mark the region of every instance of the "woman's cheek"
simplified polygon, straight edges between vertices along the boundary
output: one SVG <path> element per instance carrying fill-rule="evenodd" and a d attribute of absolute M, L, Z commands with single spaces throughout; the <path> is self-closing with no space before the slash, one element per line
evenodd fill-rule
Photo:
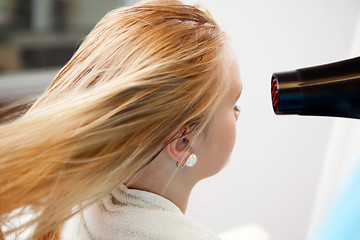
<path fill-rule="evenodd" d="M 234 146 L 236 139 L 236 119 L 232 118 L 234 119 L 229 124 L 229 126 L 231 126 L 229 130 L 229 141 L 232 141 L 228 144 L 231 146 L 229 155 L 230 155 L 234 147 Z"/>
<path fill-rule="evenodd" d="M 221 143 L 222 155 L 223 161 L 227 162 L 233 149 L 235 143 L 236 137 L 236 123 L 233 112 L 230 113 L 225 115 L 223 119 L 226 120 L 219 126 L 222 126 L 220 130 L 221 136 L 220 145 Z"/>

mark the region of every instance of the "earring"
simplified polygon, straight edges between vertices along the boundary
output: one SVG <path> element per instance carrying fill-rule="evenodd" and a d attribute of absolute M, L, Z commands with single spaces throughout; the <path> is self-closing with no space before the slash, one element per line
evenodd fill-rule
<path fill-rule="evenodd" d="M 195 165 L 197 161 L 197 156 L 193 153 L 191 154 L 190 154 L 185 162 L 183 163 L 176 162 L 176 166 L 180 169 L 184 168 L 185 166 L 185 165 L 189 167 L 191 167 Z"/>
<path fill-rule="evenodd" d="M 191 167 L 195 165 L 197 161 L 197 156 L 193 153 L 191 154 L 190 154 L 185 163 L 186 166 Z"/>

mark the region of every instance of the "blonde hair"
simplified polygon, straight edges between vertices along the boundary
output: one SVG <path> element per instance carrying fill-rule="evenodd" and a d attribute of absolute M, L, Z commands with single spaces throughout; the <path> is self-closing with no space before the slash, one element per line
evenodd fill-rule
<path fill-rule="evenodd" d="M 224 34 L 210 15 L 196 7 L 184 5 L 177 1 L 145 1 L 131 7 L 114 9 L 107 13 L 86 37 L 71 59 L 57 74 L 48 88 L 33 102 L 29 102 L 24 113 L 0 125 L 1 140 L 0 138 L 0 214 L 2 224 L 11 225 L 12 213 L 17 209 L 30 209 L 37 215 L 34 219 L 22 225 L 4 232 L 5 236 L 35 226 L 31 239 L 59 239 L 61 224 L 84 206 L 78 206 L 85 202 L 89 204 L 98 200 L 118 185 L 130 178 L 146 165 L 162 148 L 162 144 L 175 129 L 180 129 L 171 140 L 185 135 L 192 131 L 196 132 L 196 136 L 203 132 L 221 101 L 229 89 L 226 69 L 223 63 L 223 50 L 226 39 Z"/>

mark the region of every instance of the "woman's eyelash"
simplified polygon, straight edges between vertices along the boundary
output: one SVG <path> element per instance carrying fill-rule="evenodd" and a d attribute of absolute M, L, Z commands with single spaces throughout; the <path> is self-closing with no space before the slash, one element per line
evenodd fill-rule
<path fill-rule="evenodd" d="M 235 105 L 234 110 L 238 112 L 240 112 L 240 107 L 237 105 Z"/>

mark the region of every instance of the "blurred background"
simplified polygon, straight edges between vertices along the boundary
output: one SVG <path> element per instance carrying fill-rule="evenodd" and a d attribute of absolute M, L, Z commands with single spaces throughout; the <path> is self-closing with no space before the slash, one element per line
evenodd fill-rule
<path fill-rule="evenodd" d="M 272 240 L 300 240 L 308 238 L 323 220 L 334 198 L 355 164 L 360 147 L 360 121 L 356 120 L 321 117 L 287 116 L 275 116 L 271 107 L 270 82 L 272 73 L 323 64 L 342 60 L 360 55 L 360 1 L 356 0 L 243 0 L 233 1 L 199 0 L 183 0 L 184 3 L 205 5 L 227 34 L 239 60 L 241 77 L 243 84 L 243 93 L 240 99 L 241 113 L 238 122 L 237 139 L 230 163 L 218 174 L 199 183 L 195 188 L 190 198 L 187 215 L 219 233 L 243 226 L 256 226 L 270 234 Z M 20 98 L 34 95 L 42 92 L 60 69 L 70 58 L 86 35 L 107 11 L 120 6 L 131 5 L 137 1 L 130 0 L 0 0 L 0 105 Z"/>
<path fill-rule="evenodd" d="M 103 1 L 91 0 L 0 0 L 0 82 L 1 86 L 0 99 L 0 107 L 8 102 L 19 98 L 31 96 L 42 92 L 62 66 L 68 61 L 80 45 L 83 39 L 91 30 L 100 19 L 104 16 L 106 12 L 114 8 L 131 4 L 128 0 L 107 0 Z"/>
<path fill-rule="evenodd" d="M 1 54 L 0 69 L 2 73 L 18 71 L 26 69 L 35 69 L 50 67 L 61 67 L 72 55 L 81 42 L 81 40 L 94 26 L 106 12 L 113 8 L 126 4 L 126 1 L 112 0 L 106 0 L 101 2 L 94 0 L 0 0 L 0 50 Z"/>

